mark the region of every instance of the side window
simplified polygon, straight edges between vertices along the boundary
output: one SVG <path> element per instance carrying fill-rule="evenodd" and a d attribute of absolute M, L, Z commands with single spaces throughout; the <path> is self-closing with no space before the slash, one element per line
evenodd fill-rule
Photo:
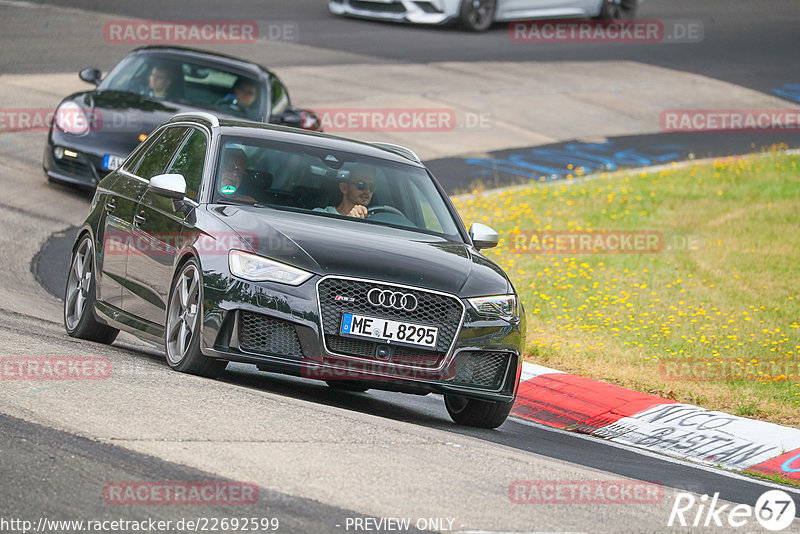
<path fill-rule="evenodd" d="M 159 137 L 155 143 L 146 150 L 138 165 L 135 174 L 146 180 L 163 173 L 183 139 L 186 135 L 189 128 L 182 126 L 177 127 L 170 127 Z"/>
<path fill-rule="evenodd" d="M 127 161 L 125 163 L 122 168 L 126 171 L 134 174 L 145 154 L 149 151 L 153 144 L 157 142 L 157 139 L 164 133 L 163 130 L 156 135 L 152 135 L 143 142 L 144 144 L 135 156 Z"/>
<path fill-rule="evenodd" d="M 289 105 L 289 100 L 288 93 L 285 87 L 277 77 L 273 76 L 271 78 L 271 115 L 274 116 L 281 114 Z"/>
<path fill-rule="evenodd" d="M 423 193 L 420 190 L 415 183 L 409 181 L 409 188 L 414 204 L 420 210 L 423 221 L 424 227 L 426 229 L 442 233 L 445 233 L 441 223 L 434 210 Z"/>
<path fill-rule="evenodd" d="M 192 130 L 167 172 L 182 174 L 186 180 L 187 188 L 187 196 L 196 201 L 202 178 L 206 153 L 207 142 L 206 135 L 201 131 L 197 129 Z"/>

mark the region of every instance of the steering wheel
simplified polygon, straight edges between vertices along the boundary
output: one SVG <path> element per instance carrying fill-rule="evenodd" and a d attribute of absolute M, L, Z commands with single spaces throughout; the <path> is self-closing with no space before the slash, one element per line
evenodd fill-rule
<path fill-rule="evenodd" d="M 379 205 L 381 206 L 376 206 L 368 208 L 368 213 L 367 217 L 375 215 L 379 213 L 389 213 L 401 216 L 405 218 L 405 215 L 398 209 L 391 206 L 385 205 Z"/>

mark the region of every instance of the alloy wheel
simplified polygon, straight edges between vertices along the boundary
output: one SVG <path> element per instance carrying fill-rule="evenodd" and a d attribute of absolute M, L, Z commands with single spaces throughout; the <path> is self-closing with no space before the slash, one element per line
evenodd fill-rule
<path fill-rule="evenodd" d="M 185 358 L 191 342 L 197 328 L 197 315 L 199 308 L 200 291 L 199 274 L 195 265 L 190 263 L 181 272 L 178 278 L 170 301 L 167 322 L 167 356 L 171 363 L 178 364 Z"/>
<path fill-rule="evenodd" d="M 93 250 L 90 238 L 85 238 L 81 242 L 73 257 L 68 277 L 65 304 L 65 324 L 70 331 L 76 329 L 85 311 L 91 285 Z"/>

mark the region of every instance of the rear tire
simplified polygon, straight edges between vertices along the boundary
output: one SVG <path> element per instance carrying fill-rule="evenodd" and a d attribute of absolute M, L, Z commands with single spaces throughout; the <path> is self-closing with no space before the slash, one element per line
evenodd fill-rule
<path fill-rule="evenodd" d="M 597 18 L 607 20 L 634 20 L 638 6 L 637 0 L 604 0 L 599 14 Z"/>
<path fill-rule="evenodd" d="M 84 235 L 81 239 L 73 252 L 65 290 L 64 303 L 64 322 L 67 333 L 73 337 L 106 344 L 111 344 L 118 335 L 119 330 L 98 322 L 94 315 L 95 294 L 94 255 L 92 238 L 88 235 Z"/>
<path fill-rule="evenodd" d="M 514 404 L 514 401 L 506 402 L 477 400 L 455 395 L 445 394 L 445 405 L 450 416 L 454 422 L 461 425 L 482 428 L 497 428 L 505 422 Z"/>
<path fill-rule="evenodd" d="M 460 23 L 463 28 L 475 32 L 481 32 L 486 31 L 491 27 L 494 22 L 497 6 L 497 0 L 462 0 L 459 16 Z"/>
<path fill-rule="evenodd" d="M 193 257 L 183 265 L 172 283 L 168 303 L 164 338 L 167 362 L 172 369 L 177 371 L 209 378 L 217 378 L 224 370 L 229 362 L 207 357 L 200 351 L 201 326 L 201 305 L 203 294 L 202 281 L 197 261 Z"/>
<path fill-rule="evenodd" d="M 337 390 L 355 392 L 365 392 L 369 390 L 369 387 L 365 384 L 361 383 L 357 381 L 343 380 L 329 380 L 325 383 L 333 389 Z"/>

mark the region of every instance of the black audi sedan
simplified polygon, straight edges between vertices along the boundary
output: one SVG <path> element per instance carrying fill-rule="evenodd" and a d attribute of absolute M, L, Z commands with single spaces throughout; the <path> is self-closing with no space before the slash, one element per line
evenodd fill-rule
<path fill-rule="evenodd" d="M 64 321 L 68 335 L 111 344 L 120 329 L 164 345 L 168 364 L 177 371 L 216 378 L 230 361 L 255 364 L 259 369 L 326 381 L 331 387 L 354 391 L 378 389 L 417 394 L 443 393 L 447 410 L 457 424 L 494 428 L 504 423 L 513 405 L 519 380 L 525 331 L 523 314 L 515 291 L 504 271 L 478 251 L 498 244 L 498 233 L 479 223 L 466 230 L 446 193 L 412 151 L 395 145 L 361 142 L 303 130 L 221 118 L 203 112 L 177 115 L 156 130 L 118 168 L 99 182 L 86 221 L 80 228 L 73 249 L 65 295 Z"/>
<path fill-rule="evenodd" d="M 312 111 L 293 108 L 286 87 L 276 75 L 260 65 L 225 55 L 182 47 L 150 46 L 136 49 L 124 58 L 103 79 L 101 71 L 95 68 L 82 69 L 79 74 L 81 79 L 98 87 L 92 90 L 73 94 L 65 98 L 56 109 L 44 151 L 43 168 L 50 181 L 72 184 L 91 189 L 107 174 L 118 167 L 131 151 L 157 127 L 176 113 L 195 110 L 209 110 L 216 114 L 320 131 L 320 120 Z"/>

